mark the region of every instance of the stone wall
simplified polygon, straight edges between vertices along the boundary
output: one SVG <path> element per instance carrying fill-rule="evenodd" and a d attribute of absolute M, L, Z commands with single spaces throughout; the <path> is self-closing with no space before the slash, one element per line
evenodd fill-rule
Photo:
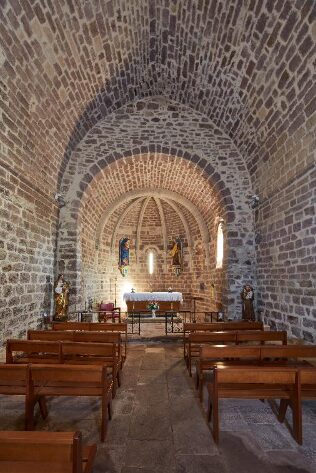
<path fill-rule="evenodd" d="M 316 324 L 316 290 L 315 286 L 316 276 L 316 242 L 315 238 L 316 232 L 315 224 L 316 220 L 315 204 L 316 200 L 316 176 L 315 167 L 313 166 L 300 176 L 274 193 L 265 200 L 260 207 L 257 218 L 258 222 L 257 248 L 259 293 L 259 308 L 266 322 L 275 328 L 288 331 L 289 335 L 304 339 L 309 342 L 315 342 Z"/>
<path fill-rule="evenodd" d="M 45 312 L 50 313 L 52 309 L 52 290 L 54 279 L 54 262 L 58 211 L 58 207 L 53 198 L 46 195 L 32 184 L 24 177 L 6 167 L 1 167 L 0 172 L 1 193 L 0 198 L 0 321 L 1 344 L 8 338 L 24 335 L 27 329 L 37 327 L 41 322 L 41 314 Z"/>

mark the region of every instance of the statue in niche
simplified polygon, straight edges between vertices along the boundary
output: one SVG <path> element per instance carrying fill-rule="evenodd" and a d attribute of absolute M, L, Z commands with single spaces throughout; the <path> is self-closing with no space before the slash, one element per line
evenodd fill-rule
<path fill-rule="evenodd" d="M 63 273 L 59 275 L 55 284 L 54 291 L 55 309 L 55 313 L 54 320 L 58 321 L 62 321 L 67 320 L 68 311 L 69 303 L 69 293 L 70 285 L 68 281 L 65 281 Z"/>
<path fill-rule="evenodd" d="M 122 238 L 119 243 L 119 262 L 118 267 L 123 277 L 124 277 L 128 274 L 129 258 L 130 242 L 129 238 Z"/>
<path fill-rule="evenodd" d="M 170 256 L 172 257 L 172 263 L 173 269 L 176 275 L 179 276 L 183 269 L 183 245 L 181 240 L 180 239 L 176 239 L 170 252 Z"/>
<path fill-rule="evenodd" d="M 245 285 L 241 293 L 242 305 L 242 319 L 245 320 L 254 321 L 255 319 L 255 314 L 253 305 L 254 297 L 254 292 L 253 288 L 249 285 Z"/>

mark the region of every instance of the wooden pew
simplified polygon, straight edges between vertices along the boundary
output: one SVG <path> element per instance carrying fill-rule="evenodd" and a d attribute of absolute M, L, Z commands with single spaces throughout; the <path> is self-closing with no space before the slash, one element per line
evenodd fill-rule
<path fill-rule="evenodd" d="M 233 321 L 229 322 L 225 322 L 203 323 L 184 323 L 184 333 L 200 331 L 223 331 L 256 330 L 264 330 L 264 326 L 263 322 L 259 321 L 255 322 L 237 321 Z"/>
<path fill-rule="evenodd" d="M 118 343 L 110 342 L 108 343 L 59 341 L 29 340 L 8 340 L 6 350 L 6 363 L 38 363 L 42 364 L 50 363 L 55 364 L 59 363 L 74 364 L 102 364 L 110 368 L 113 379 L 113 397 L 115 397 L 117 386 L 121 385 L 120 370 L 120 364 L 118 356 Z M 54 355 L 58 354 L 58 358 Z"/>
<path fill-rule="evenodd" d="M 200 353 L 196 371 L 196 386 L 199 390 L 199 397 L 202 402 L 203 396 L 204 372 L 212 369 L 224 361 L 227 367 L 227 364 L 234 365 L 243 365 L 247 364 L 260 365 L 271 365 L 275 364 L 284 365 L 289 365 L 292 359 L 295 363 L 299 359 L 316 358 L 316 345 L 279 345 L 251 346 L 247 345 L 225 346 L 208 346 L 200 346 Z"/>
<path fill-rule="evenodd" d="M 62 363 L 62 357 L 61 344 L 57 341 L 34 341 L 15 339 L 11 339 L 6 341 L 6 363 L 23 363 L 21 364 L 30 363 Z"/>
<path fill-rule="evenodd" d="M 189 334 L 186 341 L 185 350 L 185 359 L 190 376 L 192 376 L 192 358 L 200 356 L 200 349 L 201 345 L 210 344 L 215 344 L 224 343 L 222 344 L 236 343 L 236 333 L 232 332 L 194 332 Z"/>
<path fill-rule="evenodd" d="M 81 322 L 53 322 L 52 326 L 52 330 L 63 331 L 73 330 L 78 331 L 92 331 L 113 332 L 117 332 L 121 333 L 123 338 L 124 344 L 124 349 L 122 352 L 122 358 L 124 363 L 127 355 L 127 339 L 128 341 L 127 332 L 127 323 L 103 323 Z"/>
<path fill-rule="evenodd" d="M 26 431 L 29 427 L 28 419 L 28 415 L 30 408 L 29 390 L 30 388 L 30 373 L 29 366 L 25 364 L 23 365 L 8 365 L 0 364 L 0 394 L 5 395 L 20 395 L 24 396 L 25 400 L 24 404 L 25 408 L 25 415 L 24 424 Z"/>
<path fill-rule="evenodd" d="M 279 342 L 283 345 L 287 345 L 287 331 L 249 331 L 251 332 L 245 331 L 238 331 L 236 334 L 236 344 L 244 343 L 246 342 L 250 342 L 253 344 L 257 342 L 263 345 L 267 342 Z"/>
<path fill-rule="evenodd" d="M 192 376 L 192 358 L 198 357 L 200 353 L 200 346 L 204 344 L 216 344 L 220 343 L 227 344 L 238 344 L 250 342 L 253 344 L 259 343 L 263 345 L 267 342 L 279 342 L 283 344 L 287 344 L 287 333 L 284 331 L 278 332 L 250 331 L 229 331 L 225 332 L 193 332 L 188 335 L 185 346 L 185 358 L 190 376 Z"/>
<path fill-rule="evenodd" d="M 109 419 L 111 419 L 112 413 L 111 409 L 112 391 L 112 382 L 109 382 L 107 376 L 107 368 L 103 365 L 69 365 L 35 364 L 31 366 L 31 391 L 30 396 L 33 406 L 36 399 L 43 396 L 97 396 L 101 398 L 101 441 L 104 442 L 107 429 L 107 410 Z M 33 409 L 30 418 L 30 425 L 34 425 Z"/>
<path fill-rule="evenodd" d="M 32 427 L 30 422 L 31 414 L 37 401 L 39 403 L 40 411 L 43 418 L 46 416 L 46 406 L 45 399 L 40 397 L 33 397 L 31 400 L 30 391 L 32 382 L 31 377 L 30 365 L 0 364 L 0 394 L 9 395 L 21 395 L 25 397 L 24 406 L 24 427 L 26 431 Z"/>
<path fill-rule="evenodd" d="M 76 364 L 103 365 L 110 369 L 113 381 L 113 396 L 115 398 L 117 386 L 121 386 L 120 369 L 120 364 L 117 352 L 117 344 L 113 343 L 100 343 L 92 342 L 94 343 L 82 342 L 61 342 L 62 348 L 62 355 L 63 363 L 68 364 Z"/>
<path fill-rule="evenodd" d="M 64 331 L 42 330 L 28 330 L 27 333 L 27 340 L 31 340 L 52 341 L 74 341 L 74 335 L 75 331 Z M 85 333 L 91 333 L 89 332 L 82 332 Z"/>
<path fill-rule="evenodd" d="M 91 323 L 89 322 L 53 322 L 52 325 L 52 330 L 56 330 L 60 331 L 61 330 L 80 330 L 89 331 Z"/>
<path fill-rule="evenodd" d="M 261 361 L 264 361 L 265 359 L 274 358 L 287 359 L 291 358 L 296 360 L 299 358 L 307 359 L 305 358 L 316 358 L 316 345 L 294 345 L 278 346 L 274 345 L 269 346 L 260 346 L 260 350 Z"/>
<path fill-rule="evenodd" d="M 221 368 L 217 367 L 213 368 L 213 381 L 207 385 L 209 394 L 208 409 L 208 421 L 212 420 L 212 432 L 215 443 L 219 442 L 219 400 L 223 398 L 252 399 L 277 399 L 290 400 L 296 406 L 298 405 L 297 392 L 297 368 L 275 367 L 250 366 L 244 367 L 225 367 Z M 293 422 L 294 438 L 298 441 L 299 438 L 300 422 L 298 411 L 296 407 L 293 413 Z"/>
<path fill-rule="evenodd" d="M 246 330 L 248 331 L 253 330 L 257 330 L 264 331 L 264 326 L 263 322 L 255 322 L 237 321 L 233 322 L 226 322 L 204 323 L 183 323 L 183 338 L 184 358 L 185 356 L 186 346 L 188 335 L 189 333 L 200 332 L 206 332 L 237 331 Z"/>
<path fill-rule="evenodd" d="M 303 441 L 302 422 L 302 400 L 316 400 L 316 367 L 312 368 L 303 368 L 298 370 L 297 396 L 298 400 L 298 414 L 299 426 L 297 434 L 297 440 L 300 445 Z M 280 422 L 283 422 L 285 418 L 287 409 L 289 405 L 294 413 L 296 407 L 290 399 L 282 399 L 280 402 L 279 413 L 278 418 Z"/>
<path fill-rule="evenodd" d="M 82 437 L 80 432 L 30 432 L 20 431 L 16 432 L 8 431 L 0 431 L 0 473 L 32 473 L 37 472 L 42 473 L 91 473 L 96 452 L 96 444 L 82 447 Z"/>
<path fill-rule="evenodd" d="M 117 348 L 117 354 L 120 364 L 121 369 L 123 364 L 122 353 L 122 347 L 121 332 L 103 332 L 81 331 L 64 331 L 42 330 L 28 330 L 27 335 L 27 340 L 36 340 L 59 341 L 85 342 L 94 343 L 115 343 Z"/>

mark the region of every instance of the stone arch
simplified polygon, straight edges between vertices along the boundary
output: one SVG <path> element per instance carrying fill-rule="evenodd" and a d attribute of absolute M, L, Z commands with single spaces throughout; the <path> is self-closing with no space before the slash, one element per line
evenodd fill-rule
<path fill-rule="evenodd" d="M 85 193 L 90 183 L 104 167 L 122 158 L 147 153 L 161 153 L 181 157 L 200 167 L 210 178 L 214 187 L 220 192 L 227 206 L 238 197 L 238 192 L 241 188 L 247 199 L 251 197 L 251 186 L 249 174 L 243 158 L 229 137 L 204 115 L 188 107 L 172 101 L 162 96 L 158 96 L 132 102 L 99 121 L 87 134 L 72 153 L 67 169 L 64 175 L 61 191 L 65 196 L 65 200 L 69 202 L 73 199 L 81 198 Z"/>
<path fill-rule="evenodd" d="M 166 169 L 175 166 L 194 179 L 200 179 L 198 186 L 200 192 L 205 185 L 211 190 L 211 183 L 206 174 L 197 166 L 182 158 L 159 155 L 153 157 L 149 154 L 125 157 L 105 167 L 103 171 L 98 174 L 88 187 L 86 192 L 82 197 L 81 201 L 77 200 L 76 205 L 69 209 L 67 205 L 61 210 L 67 218 L 67 227 L 65 234 L 65 238 L 68 243 L 66 250 L 62 250 L 59 255 L 60 260 L 64 262 L 63 266 L 68 272 L 72 272 L 74 292 L 74 302 L 79 303 L 80 296 L 84 282 L 81 276 L 81 268 L 82 262 L 81 251 L 74 255 L 75 248 L 81 248 L 81 235 L 82 229 L 85 225 L 81 226 L 85 218 L 85 213 L 90 215 L 94 208 L 91 203 L 95 197 L 97 190 L 102 193 L 107 187 L 111 173 L 116 172 L 116 179 L 120 170 L 128 175 L 128 169 L 141 164 L 151 165 L 154 170 L 155 159 L 161 166 L 161 161 L 165 160 Z M 235 248 L 229 258 L 230 263 L 223 272 L 225 282 L 222 278 L 218 279 L 220 287 L 226 287 L 224 296 L 224 306 L 228 307 L 229 302 L 234 313 L 239 293 L 239 287 L 236 278 L 243 277 L 243 269 L 240 269 L 240 261 L 236 255 L 239 252 L 252 252 L 251 242 L 239 248 Z M 223 208 L 227 201 L 228 192 L 224 190 L 224 196 L 218 195 L 213 189 L 213 200 L 217 195 L 218 213 L 225 216 L 232 232 L 237 231 L 239 222 L 234 215 L 232 203 Z M 118 202 L 123 202 L 127 198 L 132 199 L 139 195 L 160 195 L 157 190 L 139 188 L 136 195 L 134 190 L 123 193 L 120 197 Z M 205 236 L 206 248 L 208 248 L 209 238 L 204 220 L 207 216 L 204 209 L 199 218 L 201 231 Z M 194 215 L 196 207 L 181 194 L 177 198 L 181 205 L 185 204 Z M 167 189 L 162 189 L 160 194 L 174 201 L 176 195 Z M 114 195 L 109 202 L 105 215 L 115 204 Z M 65 241 L 60 238 L 60 248 L 66 248 Z M 228 246 L 231 242 L 234 247 L 234 238 L 228 238 Z M 89 235 L 93 239 L 96 229 Z M 248 221 L 249 232 L 251 233 L 251 225 Z M 195 192 L 195 199 L 198 199 L 198 193 Z M 248 270 L 244 277 L 249 278 Z M 61 225 L 61 232 L 66 230 Z M 115 187 L 119 187 L 118 181 Z M 72 239 L 72 245 L 68 244 Z"/>
<path fill-rule="evenodd" d="M 128 184 L 124 175 L 118 176 L 118 170 L 126 165 L 147 160 L 147 166 L 151 161 L 158 162 L 164 157 L 186 171 L 200 176 L 211 191 L 211 199 L 215 200 L 228 226 L 229 261 L 235 268 L 228 277 L 228 284 L 235 294 L 233 304 L 237 303 L 236 295 L 243 280 L 255 277 L 255 266 L 244 268 L 245 261 L 255 260 L 254 246 L 253 215 L 249 203 L 252 193 L 250 179 L 244 160 L 229 137 L 202 114 L 164 97 L 158 96 L 132 102 L 98 122 L 83 139 L 73 152 L 63 179 L 62 189 L 66 203 L 60 214 L 59 248 L 64 246 L 63 240 L 69 241 L 70 231 L 73 248 L 80 247 L 81 222 L 86 204 L 93 195 L 97 186 L 102 187 L 103 180 L 108 179 L 107 191 L 113 196 L 108 205 L 112 205 L 116 198 L 121 198 L 122 191 Z M 74 261 L 70 262 L 68 257 L 68 267 L 78 281 L 74 285 L 78 294 L 81 282 L 79 277 L 81 261 L 73 255 Z M 156 187 L 168 190 L 174 190 L 169 176 L 164 176 L 163 180 Z M 138 188 L 153 188 L 152 183 L 146 181 L 146 169 L 143 176 L 138 176 L 139 182 Z M 201 187 L 193 188 L 190 182 L 188 186 L 196 199 Z M 64 262 L 63 251 L 58 250 L 58 259 Z M 226 306 L 230 303 L 229 290 L 226 296 Z M 226 283 L 219 277 L 221 285 L 225 287 Z M 242 238 L 246 240 L 246 244 L 240 244 Z M 185 195 L 186 190 L 182 190 L 179 194 Z M 158 170 L 154 176 L 159 180 Z M 112 174 L 116 176 L 114 185 Z M 234 239 L 233 235 L 241 236 Z M 112 173 L 110 177 L 108 170 Z"/>
<path fill-rule="evenodd" d="M 179 202 L 189 210 L 193 214 L 197 221 L 200 229 L 203 240 L 206 246 L 209 244 L 209 237 L 208 230 L 198 208 L 192 204 L 189 200 L 182 196 L 170 191 L 161 189 L 142 189 L 138 191 L 131 191 L 124 194 L 118 199 L 112 203 L 109 207 L 105 208 L 97 228 L 95 240 L 97 246 L 98 246 L 103 229 L 111 213 L 124 202 L 136 198 L 134 199 L 144 198 L 144 205 L 146 205 L 150 197 L 159 198 L 163 198 L 163 200 L 167 200 L 179 215 L 181 220 L 184 225 L 189 243 L 189 248 L 191 248 L 192 244 L 187 223 L 186 224 L 185 218 L 182 214 L 181 210 L 178 209 L 171 203 L 175 200 Z M 208 258 L 210 252 L 206 252 Z M 138 222 L 138 227 L 140 227 L 140 222 Z"/>

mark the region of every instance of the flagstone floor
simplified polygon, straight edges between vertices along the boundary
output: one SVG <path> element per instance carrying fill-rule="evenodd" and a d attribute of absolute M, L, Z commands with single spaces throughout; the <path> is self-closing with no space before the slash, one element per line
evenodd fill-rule
<path fill-rule="evenodd" d="M 298 446 L 291 436 L 286 425 L 279 424 L 267 403 L 233 400 L 221 401 L 221 428 L 219 446 L 215 445 L 205 418 L 205 405 L 201 406 L 197 397 L 193 380 L 188 376 L 182 355 L 182 346 L 180 342 L 158 343 L 141 343 L 136 341 L 129 345 L 128 355 L 123 372 L 122 384 L 113 403 L 113 418 L 110 422 L 106 443 L 100 444 L 99 437 L 100 404 L 98 400 L 86 398 L 57 398 L 48 400 L 49 416 L 46 422 L 37 417 L 37 430 L 81 430 L 85 443 L 98 442 L 98 450 L 94 469 L 94 473 L 260 473 L 316 473 L 316 403 L 304 402 L 304 446 Z M 0 424 L 2 430 L 23 429 L 23 399 L 1 396 L 0 401 Z"/>

